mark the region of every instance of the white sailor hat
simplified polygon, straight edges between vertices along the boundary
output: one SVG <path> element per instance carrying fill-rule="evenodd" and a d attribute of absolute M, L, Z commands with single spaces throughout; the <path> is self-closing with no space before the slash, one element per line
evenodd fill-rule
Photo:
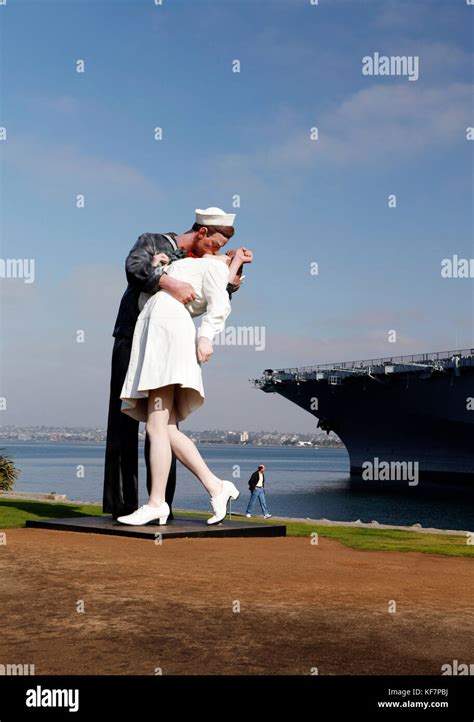
<path fill-rule="evenodd" d="M 207 226 L 233 226 L 234 219 L 236 214 L 231 214 L 225 213 L 222 209 L 215 207 L 210 207 L 206 209 L 195 209 L 195 222 L 200 225 Z"/>

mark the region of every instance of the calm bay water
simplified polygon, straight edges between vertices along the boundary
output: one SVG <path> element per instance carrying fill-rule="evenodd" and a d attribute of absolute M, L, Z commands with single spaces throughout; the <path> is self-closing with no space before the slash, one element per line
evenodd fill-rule
<path fill-rule="evenodd" d="M 345 449 L 324 449 L 273 447 L 249 447 L 225 445 L 200 445 L 200 450 L 207 463 L 219 477 L 233 480 L 241 491 L 241 497 L 233 505 L 233 510 L 244 512 L 249 497 L 247 481 L 259 462 L 265 463 L 267 503 L 272 514 L 305 518 L 325 518 L 337 521 L 377 521 L 384 523 L 408 525 L 419 523 L 426 527 L 474 530 L 473 491 L 459 486 L 420 484 L 416 487 L 401 486 L 398 490 L 387 490 L 381 482 L 371 489 L 364 483 L 353 484 L 349 476 L 349 459 Z M 104 445 L 87 442 L 59 443 L 6 441 L 0 444 L 15 460 L 22 472 L 15 488 L 19 491 L 50 492 L 64 493 L 71 500 L 102 501 Z M 188 471 L 178 464 L 178 479 L 174 505 L 178 508 L 187 508 L 209 511 L 208 495 L 200 484 Z M 139 498 L 140 504 L 146 502 L 145 466 L 141 447 Z M 78 464 L 84 466 L 84 478 L 76 478 Z M 234 465 L 240 466 L 240 478 L 233 477 Z M 256 508 L 255 513 L 260 515 L 260 509 Z"/>

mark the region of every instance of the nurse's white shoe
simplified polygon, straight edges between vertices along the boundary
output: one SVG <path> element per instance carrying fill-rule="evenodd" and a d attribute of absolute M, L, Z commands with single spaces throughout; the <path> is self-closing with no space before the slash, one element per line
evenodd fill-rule
<path fill-rule="evenodd" d="M 223 487 L 222 492 L 218 495 L 210 498 L 210 502 L 214 512 L 214 515 L 207 520 L 208 525 L 216 524 L 220 522 L 225 518 L 227 511 L 227 506 L 230 499 L 236 500 L 239 497 L 240 493 L 236 486 L 231 482 L 223 479 Z"/>
<path fill-rule="evenodd" d="M 160 524 L 166 524 L 170 511 L 169 505 L 165 501 L 159 506 L 151 506 L 146 504 L 140 507 L 134 512 L 128 515 L 118 517 L 117 521 L 123 524 L 136 526 L 148 524 L 153 521 Z"/>

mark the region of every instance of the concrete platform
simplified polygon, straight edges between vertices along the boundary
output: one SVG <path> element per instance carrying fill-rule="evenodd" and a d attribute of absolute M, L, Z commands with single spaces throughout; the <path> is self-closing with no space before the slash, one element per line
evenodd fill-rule
<path fill-rule="evenodd" d="M 43 520 L 26 520 L 26 526 L 54 530 L 114 535 L 154 540 L 158 532 L 164 538 L 209 537 L 267 537 L 286 536 L 286 525 L 230 520 L 226 519 L 217 525 L 206 525 L 206 519 L 175 516 L 166 526 L 153 523 L 142 526 L 127 526 L 116 521 L 110 516 L 87 516 L 72 518 L 54 518 Z"/>

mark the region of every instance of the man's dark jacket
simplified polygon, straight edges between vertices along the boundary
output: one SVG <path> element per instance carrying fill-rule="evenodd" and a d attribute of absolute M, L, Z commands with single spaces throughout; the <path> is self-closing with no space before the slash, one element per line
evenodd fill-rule
<path fill-rule="evenodd" d="M 113 333 L 113 337 L 132 338 L 137 318 L 140 312 L 138 304 L 139 297 L 141 292 L 152 294 L 159 290 L 159 283 L 163 270 L 162 266 L 152 266 L 152 259 L 155 254 L 166 253 L 173 259 L 173 254 L 177 248 L 177 244 L 173 245 L 163 234 L 155 233 L 145 233 L 140 235 L 127 257 L 125 266 L 128 285 L 121 301 Z M 229 283 L 227 288 L 230 298 L 235 288 Z M 175 241 L 178 234 L 171 232 L 167 234 Z"/>
<path fill-rule="evenodd" d="M 248 483 L 249 483 L 249 490 L 252 492 L 255 488 L 259 480 L 259 472 L 255 471 L 251 476 Z M 265 476 L 264 472 L 260 472 L 262 473 L 262 488 L 264 487 L 265 483 Z"/>

